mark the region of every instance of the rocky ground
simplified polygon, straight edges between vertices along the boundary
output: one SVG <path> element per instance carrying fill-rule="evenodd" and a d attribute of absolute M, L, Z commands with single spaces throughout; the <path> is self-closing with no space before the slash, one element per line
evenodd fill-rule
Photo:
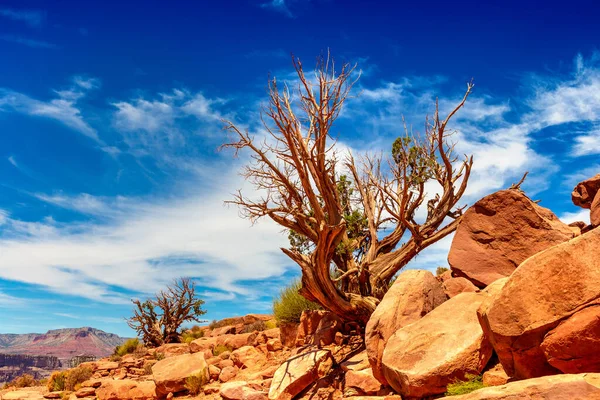
<path fill-rule="evenodd" d="M 0 400 L 54 398 L 114 400 L 190 399 L 185 385 L 187 377 L 196 376 L 204 383 L 197 398 L 234 400 L 347 399 L 351 400 L 402 399 L 430 399 L 444 397 L 450 384 L 481 375 L 484 388 L 452 398 L 459 400 L 503 399 L 508 400 L 531 399 L 558 400 L 600 399 L 600 174 L 579 184 L 572 193 L 575 204 L 591 210 L 591 223 L 564 224 L 549 210 L 536 204 L 517 188 L 497 192 L 479 201 L 468 210 L 456 233 L 449 256 L 451 270 L 437 277 L 427 271 L 410 270 L 402 272 L 376 309 L 363 332 L 325 311 L 305 311 L 299 324 L 281 324 L 278 328 L 249 332 L 258 322 L 268 320 L 270 316 L 254 315 L 229 319 L 216 328 L 204 327 L 204 336 L 188 344 L 171 344 L 113 361 L 107 359 L 85 364 L 94 370 L 94 376 L 73 394 L 49 393 L 33 388 L 0 393 Z"/>

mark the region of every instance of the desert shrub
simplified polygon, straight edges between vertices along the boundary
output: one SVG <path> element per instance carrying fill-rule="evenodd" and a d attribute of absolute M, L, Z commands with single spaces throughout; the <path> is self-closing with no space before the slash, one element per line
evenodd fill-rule
<path fill-rule="evenodd" d="M 122 357 L 118 355 L 114 354 L 110 356 L 109 355 L 109 360 L 113 362 L 120 362 L 122 359 Z"/>
<path fill-rule="evenodd" d="M 130 354 L 135 352 L 140 345 L 140 341 L 136 338 L 126 340 L 123 344 L 116 347 L 114 352 L 113 355 L 119 356 L 121 357 L 127 354 Z"/>
<path fill-rule="evenodd" d="M 484 387 L 482 380 L 482 376 L 468 374 L 464 377 L 468 380 L 462 381 L 458 380 L 448 385 L 447 389 L 446 396 L 451 396 L 467 394 Z"/>
<path fill-rule="evenodd" d="M 436 270 L 436 276 L 440 276 L 450 270 L 446 267 L 444 267 L 438 266 Z"/>
<path fill-rule="evenodd" d="M 228 351 L 231 352 L 232 350 L 232 348 L 228 346 L 224 345 L 218 345 L 213 348 L 213 352 L 212 350 L 214 356 L 218 356 L 223 353 Z"/>
<path fill-rule="evenodd" d="M 16 378 L 14 381 L 15 386 L 19 388 L 29 387 L 38 385 L 37 384 L 37 382 L 33 376 L 29 374 L 25 374 Z"/>
<path fill-rule="evenodd" d="M 66 372 L 64 387 L 66 390 L 73 391 L 78 390 L 81 383 L 91 378 L 93 374 L 92 368 L 87 367 L 77 367 Z"/>
<path fill-rule="evenodd" d="M 266 320 L 265 327 L 266 325 L 266 330 L 273 329 L 278 327 L 277 321 L 276 319 L 272 319 L 267 321 Z"/>
<path fill-rule="evenodd" d="M 48 380 L 47 387 L 49 391 L 61 391 L 65 390 L 66 376 L 66 371 L 57 371 L 53 373 L 52 374 Z"/>
<path fill-rule="evenodd" d="M 278 297 L 273 299 L 273 310 L 275 318 L 279 322 L 299 322 L 302 312 L 306 310 L 316 310 L 321 308 L 319 305 L 304 298 L 299 292 L 302 285 L 299 279 L 296 279 L 288 286 L 281 291 Z"/>
<path fill-rule="evenodd" d="M 189 394 L 195 396 L 201 393 L 202 388 L 207 382 L 206 376 L 202 373 L 197 373 L 199 374 L 189 376 L 186 380 L 185 387 L 189 392 Z"/>
<path fill-rule="evenodd" d="M 71 396 L 72 393 L 69 391 L 63 391 L 63 393 L 61 395 L 61 400 L 69 400 Z"/>
<path fill-rule="evenodd" d="M 181 338 L 181 342 L 184 343 L 189 343 L 196 339 L 203 337 L 204 337 L 204 330 L 201 330 L 199 326 L 195 326 L 192 328 L 182 333 Z"/>
<path fill-rule="evenodd" d="M 268 329 L 266 324 L 265 321 L 260 320 L 251 324 L 244 326 L 243 333 L 251 333 L 257 331 L 263 331 L 267 329 Z"/>
<path fill-rule="evenodd" d="M 153 356 L 155 360 L 160 361 L 164 359 L 165 358 L 165 354 L 161 352 L 158 352 L 154 351 Z"/>
<path fill-rule="evenodd" d="M 144 371 L 145 375 L 152 375 L 152 368 L 153 364 L 149 363 L 148 363 L 144 365 Z"/>

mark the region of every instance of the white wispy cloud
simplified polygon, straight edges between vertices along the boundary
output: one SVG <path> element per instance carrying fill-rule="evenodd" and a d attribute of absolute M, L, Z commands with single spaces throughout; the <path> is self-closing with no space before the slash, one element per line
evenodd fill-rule
<path fill-rule="evenodd" d="M 0 16 L 16 21 L 23 22 L 32 27 L 39 27 L 43 22 L 45 18 L 46 14 L 44 11 L 40 10 L 18 9 L 6 8 L 0 8 Z"/>
<path fill-rule="evenodd" d="M 196 277 L 204 286 L 241 295 L 256 295 L 249 284 L 241 285 L 239 281 L 263 279 L 282 274 L 289 263 L 277 248 L 286 244 L 279 227 L 266 221 L 251 227 L 247 220 L 239 218 L 237 209 L 223 206 L 223 201 L 229 198 L 233 188 L 245 185 L 232 168 L 214 167 L 212 180 L 204 180 L 195 184 L 203 188 L 202 193 L 190 193 L 153 201 L 138 200 L 134 208 L 130 202 L 102 204 L 103 200 L 88 196 L 75 196 L 69 200 L 52 196 L 38 198 L 59 206 L 102 217 L 99 222 L 60 224 L 51 220 L 34 223 L 17 220 L 7 216 L 0 241 L 0 278 L 39 285 L 54 292 L 79 296 L 100 301 L 118 303 L 127 301 L 128 296 L 121 294 L 118 289 L 152 294 L 179 276 Z M 114 218 L 115 211 L 105 211 L 111 208 L 120 208 L 123 203 L 119 218 Z"/>
<path fill-rule="evenodd" d="M 294 18 L 294 16 L 285 0 L 271 0 L 267 2 L 262 4 L 261 3 L 261 7 L 266 9 L 270 9 L 278 12 L 290 18 Z"/>
<path fill-rule="evenodd" d="M 77 106 L 78 101 L 84 97 L 89 89 L 97 87 L 98 81 L 94 79 L 86 79 L 82 77 L 75 77 L 74 84 L 66 89 L 54 91 L 56 97 L 50 100 L 39 100 L 24 94 L 7 89 L 0 88 L 0 109 L 4 109 L 9 108 L 17 112 L 32 116 L 48 118 L 57 121 L 97 142 L 99 144 L 103 144 L 98 135 L 96 130 L 89 125 L 83 117 L 81 111 Z M 88 85 L 88 89 L 81 85 Z"/>
<path fill-rule="evenodd" d="M 0 308 L 12 307 L 19 306 L 25 304 L 24 300 L 7 294 L 0 291 Z"/>
<path fill-rule="evenodd" d="M 52 43 L 40 40 L 28 38 L 20 36 L 12 35 L 0 35 L 0 39 L 4 41 L 23 45 L 34 48 L 38 48 L 53 49 L 58 48 L 58 46 Z"/>

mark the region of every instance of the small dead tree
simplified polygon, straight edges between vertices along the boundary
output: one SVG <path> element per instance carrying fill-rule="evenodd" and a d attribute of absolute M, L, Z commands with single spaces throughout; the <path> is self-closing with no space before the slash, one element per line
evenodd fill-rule
<path fill-rule="evenodd" d="M 272 79 L 269 84 L 269 102 L 262 111 L 262 122 L 268 134 L 264 140 L 257 140 L 228 120 L 225 128 L 236 135 L 236 141 L 222 146 L 250 152 L 251 162 L 245 167 L 243 175 L 264 196 L 259 199 L 244 196 L 240 191 L 230 203 L 239 206 L 242 215 L 253 221 L 266 216 L 289 231 L 290 247 L 281 250 L 302 268 L 302 295 L 347 320 L 365 323 L 387 290 L 394 275 L 421 251 L 455 230 L 461 218 L 463 208 L 455 207 L 466 189 L 473 160 L 468 155 L 460 162 L 454 153 L 454 144 L 449 141 L 451 134 L 447 127 L 450 120 L 465 103 L 473 87 L 470 82 L 461 101 L 444 119 L 440 119 L 437 101 L 433 118 L 426 121 L 424 134 L 415 134 L 404 125 L 404 134 L 393 143 L 391 155 L 387 160 L 380 156 L 362 156 L 359 163 L 350 155 L 342 165 L 336 154 L 330 131 L 351 91 L 355 66 L 345 63 L 338 72 L 328 56 L 319 60 L 313 81 L 306 77 L 301 62 L 296 58 L 292 58 L 299 82 L 294 92 Z M 417 211 L 427 199 L 426 186 L 427 182 L 437 182 L 442 191 L 427 201 L 425 221 L 417 222 Z"/>
<path fill-rule="evenodd" d="M 178 343 L 180 339 L 180 327 L 186 322 L 194 321 L 201 322 L 200 317 L 206 313 L 202 308 L 204 301 L 196 297 L 195 290 L 195 285 L 189 278 L 181 278 L 156 295 L 155 299 L 147 299 L 146 301 L 132 300 L 135 305 L 134 315 L 127 320 L 128 325 L 137 332 L 146 346 L 155 347 L 168 343 Z"/>

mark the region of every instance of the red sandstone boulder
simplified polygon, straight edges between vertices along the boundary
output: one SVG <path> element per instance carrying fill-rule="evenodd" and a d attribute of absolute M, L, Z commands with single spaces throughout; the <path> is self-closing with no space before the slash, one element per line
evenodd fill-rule
<path fill-rule="evenodd" d="M 237 381 L 223 384 L 220 389 L 219 393 L 223 399 L 228 400 L 267 400 L 267 395 L 261 390 L 260 386 L 245 382 L 246 381 Z"/>
<path fill-rule="evenodd" d="M 203 375 L 208 382 L 209 374 L 208 365 L 205 360 L 204 356 L 199 352 L 194 354 L 186 354 L 163 359 L 155 364 L 152 368 L 153 378 L 156 385 L 156 393 L 160 396 L 166 396 L 169 392 L 176 393 L 185 390 L 185 382 L 187 378 L 193 375 Z"/>
<path fill-rule="evenodd" d="M 325 346 L 334 343 L 336 333 L 342 330 L 343 324 L 341 320 L 336 315 L 331 312 L 323 310 L 311 310 L 307 311 L 303 311 L 301 317 L 296 340 L 296 345 L 302 345 L 307 344 Z"/>
<path fill-rule="evenodd" d="M 597 194 L 600 189 L 600 174 L 598 174 L 593 177 L 583 181 L 577 184 L 572 193 L 572 200 L 575 205 L 586 209 L 590 209 L 593 202 Z"/>
<path fill-rule="evenodd" d="M 600 258 L 597 253 L 600 248 L 600 229 L 594 229 L 565 243 L 550 248 L 527 259 L 511 276 L 502 289 L 487 306 L 480 309 L 478 314 L 483 328 L 490 340 L 507 374 L 512 377 L 519 379 L 529 378 L 558 373 L 559 371 L 549 363 L 541 346 L 547 333 L 579 311 L 600 303 Z M 559 337 L 570 337 L 568 341 L 555 341 L 551 339 L 547 343 L 547 349 L 553 348 L 551 353 L 560 357 L 560 353 L 575 352 L 573 332 L 587 324 L 578 319 L 566 326 L 564 330 L 558 329 Z"/>
<path fill-rule="evenodd" d="M 559 220 L 551 211 L 536 204 L 518 190 L 503 190 L 482 198 L 467 210 L 455 234 L 448 258 L 454 276 L 465 277 L 479 287 L 484 287 L 500 278 L 510 276 L 517 266 L 529 257 L 552 246 L 565 242 L 575 236 L 570 227 Z"/>
<path fill-rule="evenodd" d="M 230 359 L 237 367 L 242 368 L 246 368 L 263 364 L 266 360 L 265 355 L 254 347 L 252 346 L 244 346 L 232 352 Z"/>
<path fill-rule="evenodd" d="M 371 316 L 366 326 L 365 335 L 365 340 L 367 352 L 374 376 L 383 384 L 387 384 L 382 368 L 382 358 L 387 341 L 397 330 L 418 320 L 444 302 L 446 298 L 442 285 L 429 271 L 421 270 L 408 270 L 401 273 L 386 294 Z"/>
<path fill-rule="evenodd" d="M 330 351 L 326 350 L 315 349 L 302 354 L 294 355 L 285 362 L 278 368 L 273 377 L 268 396 L 269 400 L 291 400 L 311 384 L 319 379 L 324 377 L 331 371 L 334 361 L 333 357 Z"/>
<path fill-rule="evenodd" d="M 190 345 L 185 343 L 168 343 L 170 344 L 165 344 L 158 347 L 153 350 L 158 353 L 162 353 L 166 357 L 170 357 L 179 355 L 184 354 L 190 354 Z"/>
<path fill-rule="evenodd" d="M 477 390 L 469 394 L 458 396 L 452 396 L 451 400 L 568 400 L 600 400 L 600 374 L 579 374 L 577 375 L 556 375 L 518 381 L 499 386 L 489 387 Z"/>
<path fill-rule="evenodd" d="M 99 388 L 95 392 L 98 400 L 152 400 L 157 399 L 155 383 L 151 381 L 114 380 L 105 380 Z"/>
<path fill-rule="evenodd" d="M 600 305 L 584 308 L 584 309 L 575 313 L 546 335 L 541 345 L 541 349 L 544 353 L 550 365 L 565 373 L 575 374 L 585 372 L 600 372 Z"/>
<path fill-rule="evenodd" d="M 190 350 L 193 353 L 203 352 L 206 350 L 212 350 L 217 344 L 217 337 L 203 337 L 194 340 L 189 344 Z"/>
<path fill-rule="evenodd" d="M 596 227 L 600 226 L 600 191 L 598 191 L 591 206 L 591 212 L 590 217 L 591 225 L 595 227 Z"/>
<path fill-rule="evenodd" d="M 388 384 L 404 397 L 424 397 L 437 395 L 445 392 L 448 384 L 458 379 L 464 379 L 467 374 L 480 375 L 492 355 L 492 347 L 481 328 L 477 318 L 477 310 L 483 300 L 491 295 L 485 292 L 478 293 L 462 293 L 445 302 L 419 320 L 396 331 L 388 340 L 382 358 L 383 371 Z"/>
<path fill-rule="evenodd" d="M 383 385 L 374 377 L 370 368 L 359 371 L 350 370 L 345 374 L 344 391 L 344 396 L 369 395 L 376 395 L 383 389 Z"/>
<path fill-rule="evenodd" d="M 443 281 L 442 285 L 445 293 L 448 298 L 451 298 L 461 293 L 466 292 L 477 292 L 479 289 L 470 281 L 465 278 L 461 277 L 456 278 L 452 277 Z"/>
<path fill-rule="evenodd" d="M 298 323 L 290 322 L 280 322 L 279 326 L 280 332 L 280 339 L 283 346 L 290 348 L 295 346 L 298 333 L 299 325 Z"/>
<path fill-rule="evenodd" d="M 484 372 L 482 379 L 484 386 L 498 386 L 506 384 L 509 379 L 500 362 L 493 367 Z"/>

